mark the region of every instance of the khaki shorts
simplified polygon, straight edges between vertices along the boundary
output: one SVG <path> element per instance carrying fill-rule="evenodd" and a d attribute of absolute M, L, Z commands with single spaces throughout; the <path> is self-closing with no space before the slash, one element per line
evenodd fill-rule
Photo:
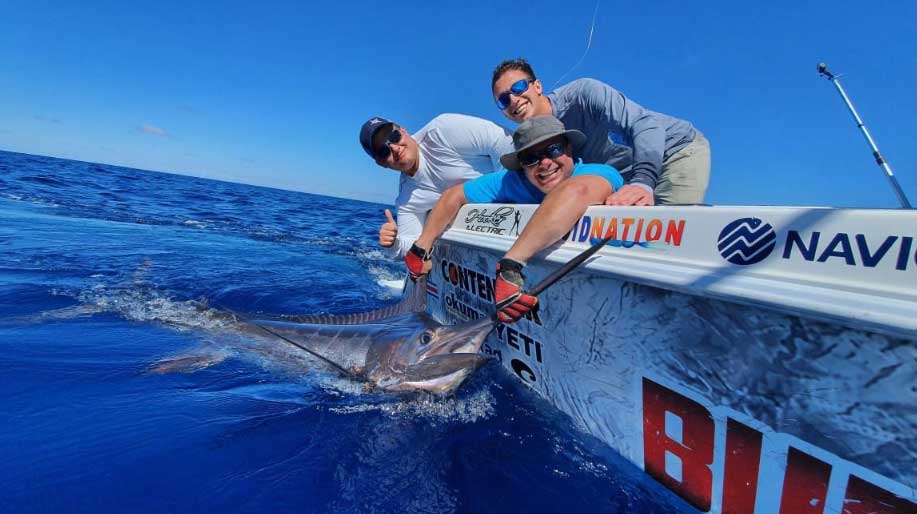
<path fill-rule="evenodd" d="M 696 131 L 694 140 L 676 153 L 663 163 L 661 176 L 654 191 L 656 204 L 697 204 L 702 203 L 708 186 L 711 166 L 711 152 L 709 142 L 700 131 Z"/>

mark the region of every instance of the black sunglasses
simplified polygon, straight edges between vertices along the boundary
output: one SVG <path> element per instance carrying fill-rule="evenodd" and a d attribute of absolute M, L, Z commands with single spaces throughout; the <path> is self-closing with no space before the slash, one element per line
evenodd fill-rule
<path fill-rule="evenodd" d="M 519 155 L 518 158 L 519 163 L 524 167 L 528 168 L 536 166 L 543 158 L 556 159 L 565 153 L 566 147 L 566 142 L 558 142 L 547 146 L 540 151 L 527 153 Z"/>
<path fill-rule="evenodd" d="M 534 82 L 534 79 L 522 79 L 515 82 L 510 86 L 509 90 L 504 92 L 497 96 L 497 105 L 500 110 L 504 110 L 509 107 L 511 100 L 510 95 L 519 96 L 526 92 L 528 89 L 530 84 Z"/>
<path fill-rule="evenodd" d="M 390 144 L 398 144 L 402 139 L 402 133 L 399 126 L 393 124 L 391 132 L 386 137 L 382 146 L 374 151 L 377 159 L 386 160 L 391 153 Z"/>

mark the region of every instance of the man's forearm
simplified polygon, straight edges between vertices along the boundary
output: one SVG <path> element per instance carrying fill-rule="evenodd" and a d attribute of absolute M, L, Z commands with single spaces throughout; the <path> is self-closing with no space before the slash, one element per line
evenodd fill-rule
<path fill-rule="evenodd" d="M 414 205 L 409 208 L 399 205 L 397 221 L 397 235 L 394 243 L 389 250 L 392 257 L 396 259 L 403 259 L 422 231 L 426 217 L 426 213 L 421 213 L 424 205 Z"/>
<path fill-rule="evenodd" d="M 394 244 L 389 248 L 387 250 L 389 257 L 396 260 L 403 259 L 406 254 L 415 240 L 412 238 L 399 236 L 396 239 Z"/>
<path fill-rule="evenodd" d="M 560 239 L 583 214 L 589 205 L 601 204 L 613 189 L 606 179 L 596 176 L 582 176 L 572 178 L 547 195 L 522 233 L 504 257 L 524 263 L 536 253 Z"/>
<path fill-rule="evenodd" d="M 653 190 L 660 177 L 665 147 L 665 129 L 655 116 L 647 114 L 640 118 L 632 128 L 633 148 L 633 163 L 631 169 L 633 176 L 629 183 L 635 183 L 645 185 Z"/>
<path fill-rule="evenodd" d="M 433 244 L 445 230 L 447 226 L 451 223 L 462 206 L 466 204 L 467 200 L 464 194 L 463 185 L 460 184 L 449 189 L 445 192 L 430 213 L 424 225 L 423 230 L 417 240 L 416 244 L 425 250 L 429 250 Z"/>

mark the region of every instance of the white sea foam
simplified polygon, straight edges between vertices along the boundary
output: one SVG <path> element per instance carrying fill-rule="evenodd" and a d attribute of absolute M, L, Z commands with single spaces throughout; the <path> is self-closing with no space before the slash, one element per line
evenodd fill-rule
<path fill-rule="evenodd" d="M 203 222 L 191 219 L 189 219 L 182 222 L 183 225 L 189 226 L 197 228 L 205 228 L 209 225 L 208 224 Z"/>
<path fill-rule="evenodd" d="M 125 318 L 133 321 L 150 322 L 154 321 L 164 323 L 179 329 L 193 329 L 215 330 L 225 328 L 233 322 L 231 317 L 208 308 L 205 301 L 191 300 L 182 301 L 174 300 L 164 293 L 147 287 L 113 287 L 100 284 L 78 294 L 77 299 L 87 305 L 95 306 L 101 311 L 116 312 Z"/>
<path fill-rule="evenodd" d="M 356 251 L 356 255 L 361 258 L 366 260 L 383 261 L 387 261 L 389 258 L 388 253 L 374 247 L 369 249 L 365 248 L 359 249 Z"/>
<path fill-rule="evenodd" d="M 331 407 L 330 411 L 341 414 L 350 414 L 377 411 L 391 417 L 402 418 L 420 418 L 443 422 L 454 421 L 465 423 L 471 423 L 491 417 L 495 411 L 495 400 L 489 390 L 480 390 L 464 398 L 441 398 L 428 395 L 417 396 L 403 401 L 368 404 L 340 407 Z"/>
<path fill-rule="evenodd" d="M 14 194 L 10 193 L 5 193 L 1 196 L 7 199 L 17 201 L 22 201 L 30 203 L 34 205 L 39 205 L 45 207 L 57 208 L 62 207 L 58 204 L 49 200 L 38 198 L 27 198 L 21 195 Z"/>
<path fill-rule="evenodd" d="M 378 295 L 379 299 L 388 299 L 400 296 L 404 286 L 405 274 L 403 267 L 391 261 L 387 253 L 382 251 L 377 248 L 371 249 L 361 249 L 356 252 L 357 257 L 365 263 L 365 267 L 367 272 L 374 282 L 380 287 L 380 291 Z"/>
<path fill-rule="evenodd" d="M 367 271 L 377 285 L 378 284 L 382 289 L 378 296 L 382 299 L 387 299 L 400 296 L 404 286 L 404 276 L 381 266 L 369 265 Z"/>

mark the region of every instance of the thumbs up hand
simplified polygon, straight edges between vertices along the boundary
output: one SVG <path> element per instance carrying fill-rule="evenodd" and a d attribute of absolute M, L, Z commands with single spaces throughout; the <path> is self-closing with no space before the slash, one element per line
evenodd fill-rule
<path fill-rule="evenodd" d="M 379 245 L 387 248 L 393 245 L 397 236 L 397 224 L 389 209 L 385 209 L 385 213 L 387 221 L 381 225 L 379 232 Z"/>

